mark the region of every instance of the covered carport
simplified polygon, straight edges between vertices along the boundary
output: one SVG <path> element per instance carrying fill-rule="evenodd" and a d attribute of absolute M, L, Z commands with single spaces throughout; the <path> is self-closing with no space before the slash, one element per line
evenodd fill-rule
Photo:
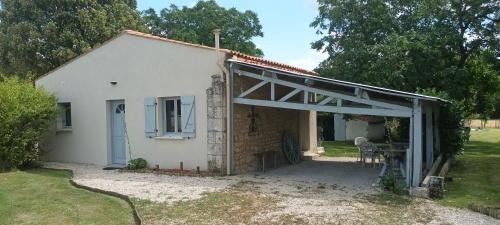
<path fill-rule="evenodd" d="M 261 63 L 257 59 L 240 58 L 236 55 L 231 59 L 227 60 L 229 71 L 229 105 L 230 111 L 229 118 L 232 131 L 229 136 L 229 151 L 227 155 L 229 173 L 238 173 L 242 164 L 247 163 L 238 151 L 252 148 L 252 143 L 245 143 L 246 138 L 250 133 L 243 135 L 237 133 L 242 129 L 234 129 L 240 121 L 251 121 L 242 126 L 249 126 L 250 132 L 255 124 L 251 124 L 256 120 L 265 120 L 265 124 L 274 123 L 274 127 L 288 127 L 292 129 L 305 126 L 300 121 L 314 118 L 317 112 L 329 112 L 339 114 L 370 115 L 375 116 L 408 118 L 410 122 L 409 146 L 406 150 L 405 158 L 401 163 L 401 170 L 408 186 L 413 187 L 419 186 L 423 178 L 423 171 L 431 168 L 435 158 L 440 150 L 438 121 L 439 117 L 439 105 L 443 100 L 433 97 L 355 83 L 325 78 L 295 70 L 287 70 L 277 66 Z M 274 134 L 271 126 L 265 132 L 257 142 L 263 146 L 275 145 L 275 142 L 265 140 Z M 315 123 L 307 123 L 304 128 L 313 133 L 309 138 L 315 139 Z M 261 115 L 254 112 L 257 107 L 261 109 Z M 273 117 L 268 114 L 281 114 Z M 308 140 L 310 144 L 316 140 Z"/>

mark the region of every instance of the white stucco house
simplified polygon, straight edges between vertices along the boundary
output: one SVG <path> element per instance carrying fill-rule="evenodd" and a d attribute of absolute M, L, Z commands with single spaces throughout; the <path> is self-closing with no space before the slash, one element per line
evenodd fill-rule
<path fill-rule="evenodd" d="M 315 72 L 217 47 L 219 33 L 215 32 L 216 48 L 192 44 L 127 30 L 89 52 L 38 78 L 35 83 L 56 95 L 62 112 L 54 132 L 45 145 L 47 160 L 66 162 L 89 163 L 100 165 L 125 165 L 130 158 L 145 158 L 150 166 L 157 165 L 162 168 L 178 168 L 181 161 L 186 169 L 198 168 L 224 174 L 235 174 L 255 170 L 266 161 L 283 162 L 287 160 L 282 150 L 283 136 L 292 137 L 294 141 L 293 145 L 303 152 L 313 153 L 317 151 L 317 140 L 316 111 L 343 114 L 400 117 L 409 119 L 411 124 L 409 147 L 401 164 L 408 186 L 420 186 L 424 169 L 430 168 L 439 149 L 439 133 L 437 128 L 438 110 L 441 99 L 428 96 L 320 77 Z"/>
<path fill-rule="evenodd" d="M 202 170 L 208 170 L 210 162 L 220 168 L 226 159 L 224 151 L 226 130 L 225 87 L 221 75 L 226 70 L 225 59 L 237 57 L 248 60 L 258 59 L 225 49 L 217 49 L 158 37 L 134 31 L 125 31 L 121 34 L 89 52 L 71 61 L 36 80 L 36 85 L 55 93 L 63 112 L 58 120 L 57 129 L 46 145 L 48 160 L 66 162 L 89 163 L 100 165 L 124 165 L 130 159 L 129 148 L 133 158 L 144 157 L 150 166 L 158 165 L 163 168 L 178 168 L 181 161 L 187 170 L 198 167 Z M 264 136 L 257 131 L 247 142 L 258 142 L 262 138 L 273 138 L 274 145 L 245 150 L 249 154 L 239 157 L 245 167 L 237 170 L 242 172 L 252 170 L 255 164 L 253 152 L 266 151 L 272 148 L 279 152 L 280 128 L 275 132 L 279 135 Z M 303 141 L 304 150 L 309 150 L 309 133 L 308 124 L 299 127 L 297 122 L 288 129 Z M 302 118 L 309 124 L 309 112 L 302 112 Z M 287 117 L 298 120 L 299 114 L 295 113 Z M 261 60 L 260 63 L 272 65 L 271 61 Z M 243 124 L 246 120 L 247 108 L 240 113 L 245 114 Z M 283 65 L 277 68 L 294 68 Z M 265 112 L 260 113 L 263 118 Z"/>

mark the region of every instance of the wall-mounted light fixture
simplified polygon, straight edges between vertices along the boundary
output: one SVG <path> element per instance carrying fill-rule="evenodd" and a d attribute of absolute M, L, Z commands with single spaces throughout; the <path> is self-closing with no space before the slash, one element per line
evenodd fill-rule
<path fill-rule="evenodd" d="M 117 81 L 111 81 L 110 84 L 114 86 L 115 85 L 117 84 Z"/>

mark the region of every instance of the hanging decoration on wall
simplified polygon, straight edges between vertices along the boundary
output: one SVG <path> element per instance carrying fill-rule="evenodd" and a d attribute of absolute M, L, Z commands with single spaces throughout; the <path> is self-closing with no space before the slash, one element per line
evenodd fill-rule
<path fill-rule="evenodd" d="M 247 117 L 250 118 L 249 131 L 248 135 L 256 135 L 257 133 L 257 120 L 259 117 L 260 116 L 256 113 L 255 112 L 255 108 L 253 105 L 251 108 L 251 111 Z"/>

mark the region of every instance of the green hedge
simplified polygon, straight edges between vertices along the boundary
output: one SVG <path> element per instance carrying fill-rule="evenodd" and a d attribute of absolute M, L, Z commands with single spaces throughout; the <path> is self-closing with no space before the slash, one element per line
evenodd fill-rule
<path fill-rule="evenodd" d="M 0 172 L 38 161 L 40 154 L 39 144 L 47 132 L 53 125 L 58 111 L 55 96 L 39 88 L 35 88 L 31 81 L 22 80 L 16 77 L 6 77 L 0 76 Z"/>

